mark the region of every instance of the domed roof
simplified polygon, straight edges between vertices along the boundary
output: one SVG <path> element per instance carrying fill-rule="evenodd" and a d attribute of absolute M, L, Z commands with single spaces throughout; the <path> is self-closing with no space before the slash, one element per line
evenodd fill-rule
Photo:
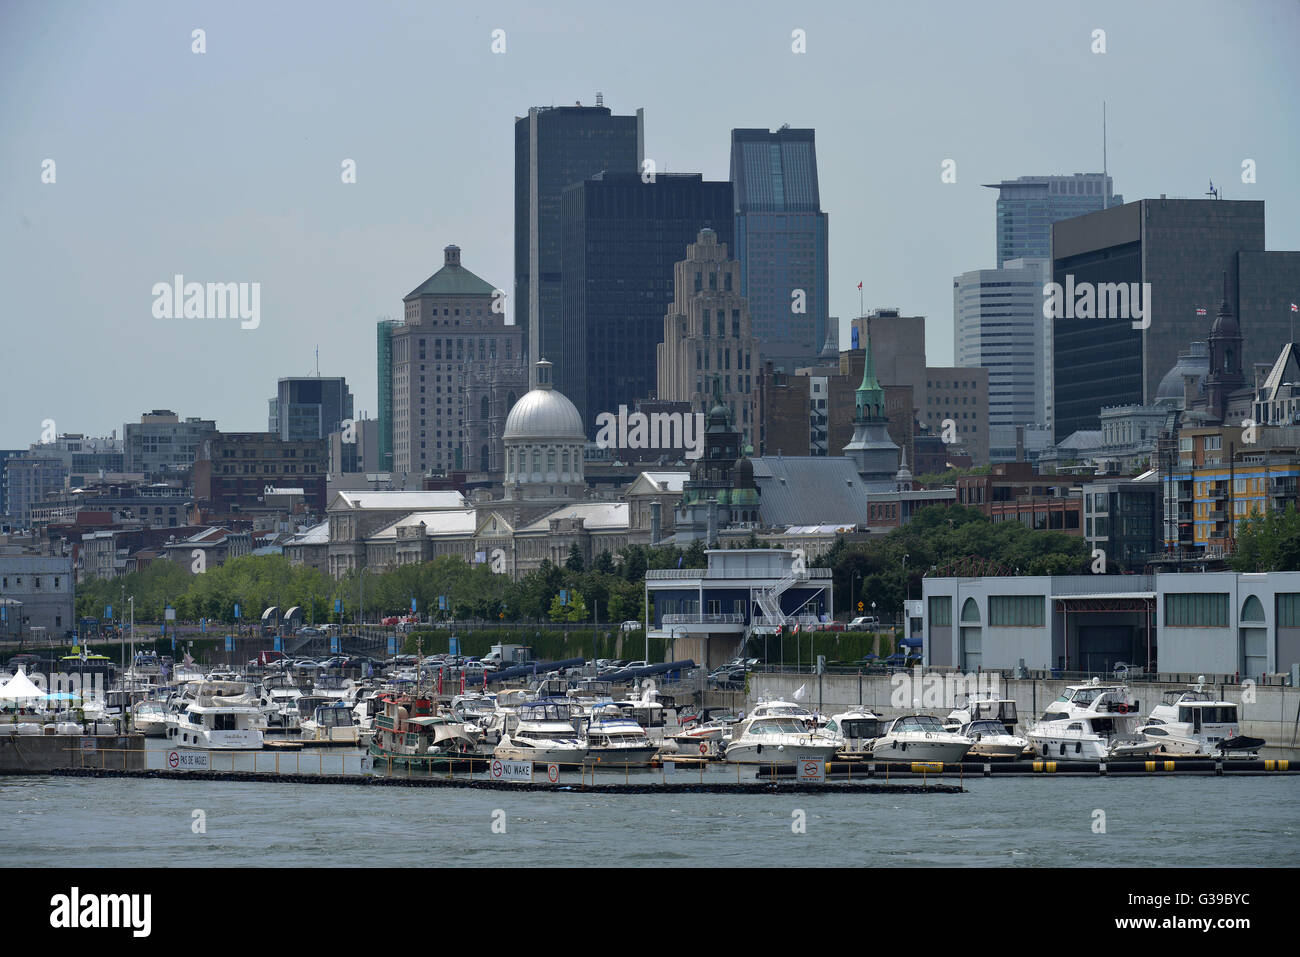
<path fill-rule="evenodd" d="M 1210 364 L 1207 343 L 1197 341 L 1190 343 L 1189 351 L 1180 353 L 1177 363 L 1161 380 L 1154 398 L 1154 404 L 1173 404 L 1181 406 L 1184 396 L 1183 375 L 1194 375 L 1198 377 L 1199 387 L 1203 387 L 1204 381 L 1210 370 Z"/>
<path fill-rule="evenodd" d="M 551 363 L 541 359 L 536 365 L 538 374 L 536 387 L 517 400 L 507 416 L 503 434 L 503 441 L 558 440 L 584 442 L 586 438 L 581 416 L 572 402 L 563 394 L 553 389 L 550 378 Z"/>

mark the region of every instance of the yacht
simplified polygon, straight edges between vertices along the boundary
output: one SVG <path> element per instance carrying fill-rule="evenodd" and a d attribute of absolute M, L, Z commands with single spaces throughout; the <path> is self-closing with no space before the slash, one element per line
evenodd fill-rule
<path fill-rule="evenodd" d="M 639 767 L 648 767 L 659 750 L 640 725 L 615 705 L 610 704 L 593 710 L 588 719 L 582 742 L 587 746 L 587 761 L 614 768 Z"/>
<path fill-rule="evenodd" d="M 160 702 L 147 700 L 139 702 L 131 708 L 131 727 L 147 737 L 166 737 L 168 712 Z"/>
<path fill-rule="evenodd" d="M 464 759 L 474 752 L 474 742 L 465 732 L 462 724 L 447 716 L 435 714 L 433 701 L 429 697 L 420 695 L 380 693 L 379 701 L 384 711 L 376 715 L 374 735 L 367 752 L 375 759 L 376 767 L 406 766 L 426 770 Z"/>
<path fill-rule="evenodd" d="M 732 730 L 730 742 L 726 743 L 724 757 L 730 763 L 793 766 L 798 759 L 806 757 L 822 757 L 830 761 L 841 748 L 841 739 L 831 734 L 809 729 L 809 720 L 797 713 L 786 713 L 784 708 L 767 709 L 760 713 L 761 704 L 751 716 L 739 722 Z M 810 720 L 812 714 L 805 712 Z"/>
<path fill-rule="evenodd" d="M 308 743 L 316 742 L 335 744 L 360 744 L 360 728 L 354 717 L 353 707 L 347 702 L 340 699 L 316 704 L 311 717 L 301 722 L 301 740 Z"/>
<path fill-rule="evenodd" d="M 1021 757 L 1027 749 L 1032 747 L 1028 739 L 1008 732 L 1004 723 L 992 718 L 983 718 L 966 723 L 956 732 L 972 741 L 973 745 L 968 753 L 971 758 L 1000 758 L 1013 759 Z"/>
<path fill-rule="evenodd" d="M 1028 732 L 1027 736 L 1037 752 L 1047 758 L 1072 761 L 1100 761 L 1148 755 L 1156 751 L 1160 745 L 1136 733 L 1138 703 L 1131 700 L 1127 687 L 1121 684 L 1101 684 L 1097 677 L 1089 684 L 1067 686 L 1064 693 L 1048 706 L 1043 715 Z"/>
<path fill-rule="evenodd" d="M 1017 704 L 1014 699 L 999 698 L 991 694 L 974 694 L 966 696 L 958 696 L 957 707 L 952 710 L 943 722 L 945 730 L 956 732 L 965 725 L 976 720 L 987 719 L 996 720 L 1002 724 L 1007 735 L 1014 735 L 1018 721 Z"/>
<path fill-rule="evenodd" d="M 531 761 L 535 764 L 579 765 L 587 758 L 587 747 L 580 739 L 573 723 L 569 704 L 559 701 L 546 700 L 529 702 L 520 706 L 517 713 L 517 722 L 512 731 L 503 734 L 493 753 L 496 758 L 504 760 Z"/>
<path fill-rule="evenodd" d="M 946 764 L 960 763 L 972 747 L 973 742 L 961 735 L 946 731 L 938 718 L 927 714 L 908 714 L 891 719 L 882 729 L 880 736 L 871 744 L 869 754 L 872 761 L 934 762 Z"/>
<path fill-rule="evenodd" d="M 1154 707 L 1146 723 L 1137 730 L 1148 740 L 1156 743 L 1160 752 L 1178 754 L 1211 754 L 1216 752 L 1254 754 L 1267 743 L 1263 739 L 1241 736 L 1237 704 L 1216 698 L 1204 689 L 1204 678 L 1189 690 L 1165 692 L 1160 704 Z"/>
<path fill-rule="evenodd" d="M 871 711 L 860 708 L 853 708 L 848 711 L 831 716 L 824 729 L 826 733 L 840 738 L 843 751 L 849 754 L 864 754 L 869 751 L 871 742 L 880 734 L 883 721 Z"/>
<path fill-rule="evenodd" d="M 685 715 L 679 715 L 679 720 L 683 722 L 677 731 L 665 737 L 665 749 L 685 755 L 704 754 L 721 748 L 722 744 L 730 738 L 734 726 L 741 720 L 738 714 L 727 708 L 706 708 L 701 711 Z"/>
<path fill-rule="evenodd" d="M 261 713 L 256 703 L 232 703 L 233 696 L 208 693 L 200 689 L 182 711 L 168 715 L 166 737 L 171 745 L 216 750 L 260 750 L 263 745 L 263 733 L 258 726 Z"/>

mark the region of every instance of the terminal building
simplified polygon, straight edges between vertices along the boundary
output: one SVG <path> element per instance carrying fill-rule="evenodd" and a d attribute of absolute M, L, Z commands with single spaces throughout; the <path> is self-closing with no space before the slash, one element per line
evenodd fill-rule
<path fill-rule="evenodd" d="M 1146 575 L 1085 575 L 1034 577 L 928 578 L 923 582 L 922 629 L 925 663 L 968 671 L 1025 669 L 1109 675 L 1121 664 L 1146 673 L 1239 675 L 1244 679 L 1291 672 L 1300 664 L 1300 572 L 1244 573 L 1223 572 Z"/>

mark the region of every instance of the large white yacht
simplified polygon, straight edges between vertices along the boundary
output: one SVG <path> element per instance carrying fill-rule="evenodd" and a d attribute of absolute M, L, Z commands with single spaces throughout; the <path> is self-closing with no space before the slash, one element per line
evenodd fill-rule
<path fill-rule="evenodd" d="M 520 706 L 517 713 L 518 722 L 512 730 L 503 734 L 493 752 L 495 757 L 504 760 L 531 761 L 535 764 L 556 763 L 562 765 L 579 765 L 586 759 L 587 747 L 579 739 L 578 733 L 573 724 L 570 709 L 567 703 L 547 700 L 529 702 Z"/>
<path fill-rule="evenodd" d="M 588 718 L 583 741 L 587 749 L 587 761 L 603 766 L 616 768 L 637 767 L 647 767 L 658 752 L 660 747 L 652 742 L 644 729 L 632 718 L 616 705 L 612 703 L 594 708 Z"/>
<path fill-rule="evenodd" d="M 1241 736 L 1237 704 L 1216 698 L 1204 689 L 1204 678 L 1189 690 L 1165 692 L 1160 703 L 1154 707 L 1146 723 L 1138 729 L 1143 736 L 1157 745 L 1160 752 L 1178 754 L 1211 754 L 1217 752 L 1244 754 L 1253 753 L 1265 745 L 1264 739 Z"/>
<path fill-rule="evenodd" d="M 262 716 L 257 704 L 231 703 L 231 697 L 208 693 L 200 689 L 183 711 L 168 715 L 166 737 L 171 745 L 216 750 L 260 750 L 263 746 L 263 734 L 258 725 Z"/>
<path fill-rule="evenodd" d="M 1095 677 L 1090 684 L 1067 686 L 1063 694 L 1047 706 L 1043 715 L 1026 735 L 1042 757 L 1068 761 L 1099 761 L 1142 756 L 1155 752 L 1160 746 L 1137 733 L 1138 703 L 1132 700 L 1127 687 L 1121 684 L 1103 684 Z"/>
<path fill-rule="evenodd" d="M 874 761 L 893 761 L 958 763 L 964 758 L 974 743 L 964 736 L 945 731 L 938 718 L 927 714 L 907 714 L 890 720 L 870 747 L 870 758 Z"/>

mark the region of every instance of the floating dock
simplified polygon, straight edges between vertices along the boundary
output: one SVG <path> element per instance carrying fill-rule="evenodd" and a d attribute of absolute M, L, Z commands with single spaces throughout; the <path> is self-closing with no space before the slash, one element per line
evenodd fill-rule
<path fill-rule="evenodd" d="M 868 761 L 831 761 L 826 764 L 826 776 L 850 780 L 857 777 L 876 779 L 903 776 L 948 776 L 995 777 L 1052 775 L 1069 777 L 1086 775 L 1099 776 L 1197 775 L 1210 776 L 1300 774 L 1300 763 L 1284 759 L 1222 759 L 1211 756 L 1191 755 L 1180 757 L 1161 756 L 1157 759 L 1131 759 L 1111 762 L 1032 760 L 968 761 L 955 764 L 941 764 L 936 762 Z M 770 766 L 759 769 L 759 777 L 765 779 L 793 777 L 797 770 L 792 766 Z"/>

